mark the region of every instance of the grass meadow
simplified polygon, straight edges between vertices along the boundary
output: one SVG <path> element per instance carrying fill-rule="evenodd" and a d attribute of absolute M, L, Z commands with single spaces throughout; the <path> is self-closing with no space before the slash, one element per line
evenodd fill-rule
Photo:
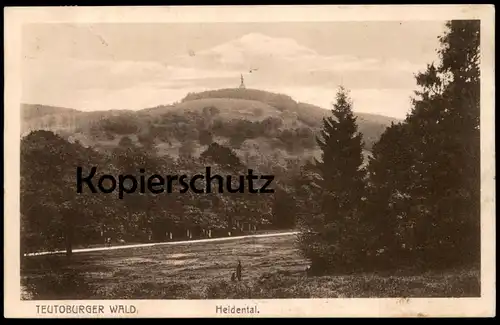
<path fill-rule="evenodd" d="M 480 295 L 480 282 L 479 271 L 469 269 L 417 274 L 396 272 L 383 274 L 356 274 L 321 276 L 307 276 L 306 271 L 308 264 L 295 246 L 295 236 L 280 236 L 278 237 L 250 238 L 215 242 L 193 243 L 174 245 L 157 245 L 149 247 L 119 249 L 115 250 L 74 253 L 70 261 L 63 254 L 27 257 L 22 260 L 21 273 L 22 299 L 48 300 L 99 299 L 236 299 L 305 298 L 379 298 L 424 297 L 476 297 Z M 231 282 L 231 275 L 235 270 L 238 258 L 243 263 L 242 282 Z"/>

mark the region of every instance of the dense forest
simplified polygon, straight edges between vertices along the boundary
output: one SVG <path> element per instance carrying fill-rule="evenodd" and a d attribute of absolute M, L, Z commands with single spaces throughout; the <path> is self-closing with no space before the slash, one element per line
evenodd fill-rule
<path fill-rule="evenodd" d="M 152 174 L 169 175 L 192 175 L 205 172 L 205 166 L 210 166 L 213 174 L 224 175 L 238 175 L 247 173 L 238 157 L 227 148 L 214 143 L 197 159 L 184 157 L 177 160 L 155 156 L 148 151 L 125 142 L 108 155 L 103 155 L 90 148 L 85 148 L 78 143 L 70 143 L 49 131 L 40 130 L 32 133 L 23 139 L 22 172 L 23 213 L 22 218 L 24 251 L 61 247 L 65 242 L 68 249 L 73 245 L 102 243 L 103 237 L 130 242 L 157 241 L 170 239 L 207 237 L 220 235 L 220 230 L 236 232 L 244 230 L 254 230 L 256 224 L 273 223 L 270 211 L 272 198 L 264 195 L 229 193 L 224 196 L 218 193 L 200 195 L 190 191 L 182 194 L 178 192 L 160 194 L 135 192 L 120 199 L 116 193 L 93 193 L 87 188 L 79 195 L 76 190 L 76 167 L 83 167 L 87 176 L 92 166 L 98 167 L 99 173 L 112 175 L 125 174 L 138 175 L 141 167 Z M 38 146 L 40 142 L 45 143 L 43 147 Z"/>
<path fill-rule="evenodd" d="M 226 89 L 188 95 L 180 103 L 133 112 L 85 113 L 55 108 L 48 114 L 28 106 L 30 114 L 24 116 L 27 127 L 21 146 L 21 253 L 65 248 L 70 257 L 72 248 L 103 243 L 106 237 L 121 242 L 142 242 L 217 237 L 264 229 L 301 229 L 298 246 L 311 263 L 311 272 L 341 272 L 406 266 L 427 268 L 479 262 L 480 237 L 479 100 L 479 21 L 455 21 L 448 23 L 448 31 L 440 39 L 439 62 L 428 65 L 427 70 L 416 75 L 418 85 L 412 110 L 404 121 L 393 120 L 386 124 L 369 122 L 369 117 L 353 114 L 348 90 L 340 88 L 332 111 L 318 111 L 311 105 L 295 102 L 286 96 L 255 90 Z M 136 174 L 141 167 L 151 174 L 170 175 L 203 174 L 207 165 L 218 175 L 245 175 L 250 167 L 257 173 L 275 175 L 272 194 L 225 193 L 221 194 L 171 193 L 167 194 L 137 193 L 119 199 L 116 193 L 76 193 L 76 169 L 79 165 L 89 171 L 91 166 L 98 166 L 100 172 L 113 175 Z M 63 127 L 53 128 L 56 117 L 66 119 Z"/>

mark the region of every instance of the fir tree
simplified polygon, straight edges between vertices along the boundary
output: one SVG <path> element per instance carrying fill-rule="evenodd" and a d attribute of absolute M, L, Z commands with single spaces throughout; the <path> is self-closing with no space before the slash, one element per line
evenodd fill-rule
<path fill-rule="evenodd" d="M 352 111 L 352 104 L 349 98 L 347 90 L 341 87 L 337 94 L 337 99 L 332 110 L 332 116 L 323 119 L 323 128 L 317 140 L 322 153 L 321 160 L 315 160 L 314 169 L 319 177 L 318 186 L 322 193 L 315 199 L 320 201 L 321 205 L 319 213 L 304 222 L 306 229 L 300 241 L 305 255 L 311 260 L 313 269 L 317 271 L 324 271 L 328 270 L 343 271 L 354 268 L 364 253 L 363 247 L 365 239 L 363 232 L 364 228 L 360 215 L 364 194 L 364 182 L 365 172 L 363 168 L 362 137 L 357 129 L 356 120 Z"/>
<path fill-rule="evenodd" d="M 337 100 L 332 110 L 332 116 L 323 119 L 323 129 L 320 133 L 321 137 L 316 139 L 322 152 L 321 157 L 321 161 L 316 160 L 315 164 L 322 179 L 321 187 L 329 194 L 335 197 L 339 200 L 339 204 L 338 208 L 349 210 L 356 210 L 363 195 L 365 171 L 362 167 L 363 161 L 362 149 L 363 147 L 362 135 L 358 132 L 358 128 L 352 110 L 352 103 L 348 96 L 348 91 L 341 86 L 337 94 Z"/>

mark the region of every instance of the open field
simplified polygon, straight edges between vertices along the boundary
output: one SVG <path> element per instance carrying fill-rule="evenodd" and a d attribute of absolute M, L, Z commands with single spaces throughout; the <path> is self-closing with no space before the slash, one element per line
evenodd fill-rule
<path fill-rule="evenodd" d="M 294 236 L 277 236 L 226 241 L 154 246 L 102 251 L 75 253 L 69 263 L 63 255 L 28 257 L 24 259 L 21 271 L 24 299 L 208 299 L 291 298 L 404 297 L 428 297 L 469 297 L 480 296 L 479 271 L 465 270 L 414 275 L 410 274 L 366 274 L 308 277 L 305 272 L 308 262 L 301 257 L 294 244 Z M 241 282 L 231 282 L 230 278 L 239 258 L 243 264 L 243 278 Z"/>

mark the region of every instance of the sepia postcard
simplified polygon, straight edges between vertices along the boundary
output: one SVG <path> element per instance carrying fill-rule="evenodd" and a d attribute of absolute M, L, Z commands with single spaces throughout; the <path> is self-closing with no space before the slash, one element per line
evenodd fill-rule
<path fill-rule="evenodd" d="M 4 194 L 4 317 L 11 318 L 331 317 L 495 317 L 495 284 L 494 6 L 482 5 L 415 5 L 329 6 L 19 7 L 5 7 Z"/>

